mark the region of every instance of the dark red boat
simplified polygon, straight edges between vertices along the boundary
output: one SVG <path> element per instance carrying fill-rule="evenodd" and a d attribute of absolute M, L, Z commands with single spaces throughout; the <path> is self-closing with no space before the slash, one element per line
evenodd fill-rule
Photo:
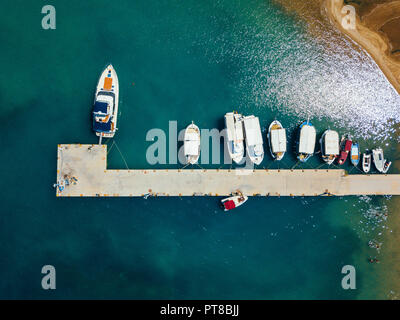
<path fill-rule="evenodd" d="M 351 138 L 348 137 L 344 138 L 344 136 L 341 142 L 341 151 L 338 157 L 338 163 L 339 165 L 343 165 L 346 161 L 349 154 L 351 150 L 352 145 L 352 141 Z"/>

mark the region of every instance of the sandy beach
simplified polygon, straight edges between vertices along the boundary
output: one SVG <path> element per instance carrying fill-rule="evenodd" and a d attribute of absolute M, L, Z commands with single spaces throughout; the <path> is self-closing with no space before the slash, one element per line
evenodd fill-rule
<path fill-rule="evenodd" d="M 397 91 L 400 93 L 400 58 L 399 60 L 395 41 L 391 42 L 391 38 L 395 38 L 398 36 L 394 32 L 390 22 L 400 17 L 400 1 L 395 1 L 378 4 L 371 10 L 361 17 L 357 15 L 356 20 L 355 29 L 345 29 L 341 22 L 344 16 L 341 12 L 344 5 L 344 0 L 323 0 L 322 5 L 329 19 L 338 29 L 364 48 L 371 56 L 379 66 L 385 75 Z"/>

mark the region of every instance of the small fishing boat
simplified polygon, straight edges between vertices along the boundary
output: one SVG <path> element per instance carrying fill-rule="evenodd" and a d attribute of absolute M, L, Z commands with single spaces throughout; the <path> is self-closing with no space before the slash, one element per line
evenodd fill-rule
<path fill-rule="evenodd" d="M 346 161 L 349 153 L 350 153 L 352 145 L 352 141 L 350 137 L 348 136 L 343 136 L 341 142 L 341 150 L 340 154 L 338 158 L 338 163 L 339 165 L 343 165 Z"/>
<path fill-rule="evenodd" d="M 360 153 L 359 144 L 357 142 L 353 142 L 351 148 L 351 163 L 355 166 L 357 166 L 359 164 L 360 158 Z"/>
<path fill-rule="evenodd" d="M 93 130 L 100 139 L 100 144 L 102 137 L 110 138 L 114 137 L 117 127 L 118 104 L 119 94 L 119 84 L 116 72 L 111 64 L 106 67 L 106 68 L 101 75 L 97 85 L 93 110 Z"/>
<path fill-rule="evenodd" d="M 231 112 L 225 115 L 225 122 L 227 134 L 227 145 L 229 154 L 232 160 L 237 164 L 241 162 L 243 158 L 244 154 L 244 145 L 243 122 L 242 123 L 243 116 L 240 114 Z"/>
<path fill-rule="evenodd" d="M 305 162 L 314 154 L 316 138 L 316 130 L 315 128 L 309 120 L 303 122 L 300 126 L 299 140 L 298 145 L 298 157 L 297 157 L 301 162 Z"/>
<path fill-rule="evenodd" d="M 369 173 L 371 168 L 371 154 L 367 153 L 363 153 L 362 164 L 363 171 L 366 173 Z"/>
<path fill-rule="evenodd" d="M 228 198 L 221 200 L 221 203 L 223 207 L 224 211 L 229 211 L 234 209 L 240 206 L 245 203 L 248 199 L 248 197 L 243 195 L 244 194 L 239 193 Z"/>
<path fill-rule="evenodd" d="M 186 128 L 184 136 L 184 152 L 187 163 L 192 164 L 196 164 L 198 161 L 200 154 L 200 131 L 198 127 L 192 122 L 192 124 L 191 124 Z"/>
<path fill-rule="evenodd" d="M 263 141 L 262 136 L 259 118 L 252 115 L 243 118 L 244 128 L 245 132 L 246 146 L 247 153 L 250 159 L 254 164 L 258 165 L 262 162 L 264 155 Z"/>
<path fill-rule="evenodd" d="M 269 127 L 268 132 L 268 138 L 270 149 L 271 154 L 273 158 L 279 161 L 284 157 L 287 147 L 286 130 L 285 130 L 280 122 L 276 120 L 274 120 Z"/>
<path fill-rule="evenodd" d="M 330 130 L 326 130 L 323 134 L 320 140 L 320 142 L 322 158 L 328 165 L 331 165 L 339 154 L 339 135 L 336 131 Z"/>
<path fill-rule="evenodd" d="M 379 172 L 383 173 L 384 168 L 386 160 L 384 158 L 383 150 L 380 148 L 376 149 L 373 149 L 373 161 L 376 168 Z"/>
<path fill-rule="evenodd" d="M 392 163 L 393 162 L 390 162 L 386 160 L 384 165 L 382 173 L 383 172 L 385 174 L 387 173 L 390 168 L 390 167 Z"/>

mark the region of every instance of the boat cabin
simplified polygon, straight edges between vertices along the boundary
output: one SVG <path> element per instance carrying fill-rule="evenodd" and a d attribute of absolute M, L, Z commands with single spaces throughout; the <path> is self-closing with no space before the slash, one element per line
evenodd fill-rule
<path fill-rule="evenodd" d="M 277 154 L 286 152 L 287 145 L 286 130 L 284 129 L 272 129 L 270 135 L 272 152 Z"/>

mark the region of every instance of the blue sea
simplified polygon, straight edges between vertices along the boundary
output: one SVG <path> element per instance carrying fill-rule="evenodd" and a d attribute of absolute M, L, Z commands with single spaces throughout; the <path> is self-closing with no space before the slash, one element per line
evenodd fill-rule
<path fill-rule="evenodd" d="M 351 134 L 364 149 L 382 146 L 388 159 L 398 159 L 396 127 L 400 121 L 400 98 L 371 58 L 353 43 L 328 26 L 325 33 L 316 38 L 309 34 L 306 23 L 271 0 L 230 1 L 159 0 L 155 1 L 51 1 L 56 10 L 56 30 L 42 30 L 42 8 L 48 2 L 15 0 L 4 3 L 0 29 L 2 71 L 0 75 L 1 158 L 0 261 L 0 299 L 292 299 L 385 299 L 395 297 L 397 278 L 384 281 L 383 270 L 394 267 L 393 252 L 384 251 L 396 217 L 390 209 L 394 199 L 390 197 L 251 198 L 244 206 L 227 215 L 219 209 L 219 198 L 55 198 L 57 144 L 97 142 L 89 121 L 98 76 L 108 63 L 112 63 L 118 74 L 120 86 L 119 129 L 114 139 L 123 156 L 113 147 L 108 156 L 108 168 L 125 168 L 124 157 L 130 168 L 182 168 L 181 164 L 151 165 L 146 161 L 146 150 L 154 142 L 145 140 L 148 130 L 159 128 L 168 133 L 169 121 L 177 121 L 179 131 L 193 121 L 202 129 L 223 129 L 223 115 L 234 110 L 259 116 L 266 138 L 266 127 L 277 117 L 288 130 L 289 150 L 280 168 L 290 168 L 297 164 L 293 148 L 299 123 L 309 117 L 320 135 L 328 128 Z M 357 290 L 342 290 L 342 268 L 352 264 L 357 270 Z M 43 265 L 54 265 L 57 277 L 57 290 L 42 290 Z M 298 169 L 324 167 L 317 155 Z M 278 168 L 267 152 L 261 168 Z M 380 251 L 368 247 L 369 239 L 384 243 Z M 200 164 L 208 168 L 226 168 L 230 165 Z M 370 257 L 379 257 L 381 264 L 368 263 Z M 345 168 L 352 174 L 360 172 L 349 165 Z"/>

